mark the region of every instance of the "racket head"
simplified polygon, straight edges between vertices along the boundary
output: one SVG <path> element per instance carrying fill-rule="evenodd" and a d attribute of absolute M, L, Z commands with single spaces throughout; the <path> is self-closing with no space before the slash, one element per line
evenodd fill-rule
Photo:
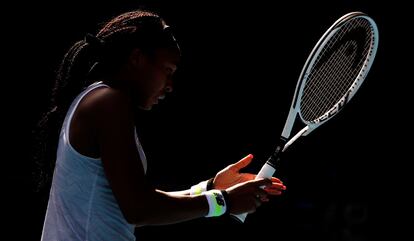
<path fill-rule="evenodd" d="M 308 58 L 301 72 L 296 89 L 292 107 L 298 113 L 301 120 L 312 130 L 328 120 L 340 111 L 344 106 L 355 94 L 365 79 L 371 67 L 377 51 L 378 45 L 378 29 L 376 24 L 372 18 L 361 12 L 353 12 L 345 15 L 338 19 L 323 35 L 313 49 Z M 308 134 L 311 131 L 307 131 L 304 135 Z"/>

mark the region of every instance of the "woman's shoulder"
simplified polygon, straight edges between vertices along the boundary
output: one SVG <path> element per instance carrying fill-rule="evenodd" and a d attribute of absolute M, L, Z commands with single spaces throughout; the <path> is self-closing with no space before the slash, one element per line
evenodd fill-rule
<path fill-rule="evenodd" d="M 86 114 L 91 114 L 95 116 L 97 115 L 120 114 L 123 112 L 130 112 L 130 101 L 128 96 L 122 91 L 111 87 L 104 86 L 102 87 L 96 88 L 89 92 L 82 100 L 78 108 L 80 112 L 84 112 Z"/>

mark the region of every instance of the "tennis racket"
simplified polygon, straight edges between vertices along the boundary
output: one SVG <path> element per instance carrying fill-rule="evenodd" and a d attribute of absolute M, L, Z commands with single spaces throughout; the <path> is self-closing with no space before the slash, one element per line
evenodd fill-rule
<path fill-rule="evenodd" d="M 280 161 L 281 154 L 294 142 L 301 136 L 305 136 L 329 120 L 343 108 L 347 104 L 357 91 L 366 77 L 369 71 L 375 57 L 378 45 L 378 30 L 376 24 L 372 18 L 361 12 L 351 12 L 341 17 L 325 32 L 311 52 L 300 74 L 291 106 L 279 143 L 274 152 L 262 167 L 256 178 L 268 178 L 273 176 Z M 289 139 L 294 124 L 305 125 L 299 132 Z M 247 213 L 235 215 L 241 222 L 245 221 Z"/>

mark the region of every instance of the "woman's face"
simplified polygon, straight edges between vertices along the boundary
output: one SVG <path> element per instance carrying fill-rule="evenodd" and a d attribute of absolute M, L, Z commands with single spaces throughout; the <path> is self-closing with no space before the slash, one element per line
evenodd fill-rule
<path fill-rule="evenodd" d="M 177 68 L 177 66 L 179 59 L 179 54 L 174 51 L 166 49 L 157 49 L 152 57 L 144 54 L 138 50 L 133 50 L 137 52 L 132 54 L 132 66 L 134 66 L 133 72 L 130 85 L 131 85 L 133 93 L 133 98 L 140 109 L 149 110 L 156 104 L 157 104 L 159 100 L 164 98 L 166 93 L 172 91 L 173 86 L 172 77 Z"/>

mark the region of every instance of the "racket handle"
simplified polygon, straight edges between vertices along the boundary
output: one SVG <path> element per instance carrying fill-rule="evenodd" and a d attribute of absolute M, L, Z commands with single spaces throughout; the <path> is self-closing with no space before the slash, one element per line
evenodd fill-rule
<path fill-rule="evenodd" d="M 258 174 L 257 173 L 256 179 L 263 178 L 268 178 L 272 177 L 276 170 L 273 166 L 270 165 L 266 162 L 262 167 Z M 235 215 L 231 215 L 234 217 L 239 221 L 243 223 L 244 222 L 246 218 L 248 213 L 243 213 L 241 214 Z"/>
<path fill-rule="evenodd" d="M 264 178 L 271 178 L 275 172 L 277 170 L 271 165 L 270 165 L 266 162 L 262 167 L 258 174 L 257 175 L 255 179 Z"/>

